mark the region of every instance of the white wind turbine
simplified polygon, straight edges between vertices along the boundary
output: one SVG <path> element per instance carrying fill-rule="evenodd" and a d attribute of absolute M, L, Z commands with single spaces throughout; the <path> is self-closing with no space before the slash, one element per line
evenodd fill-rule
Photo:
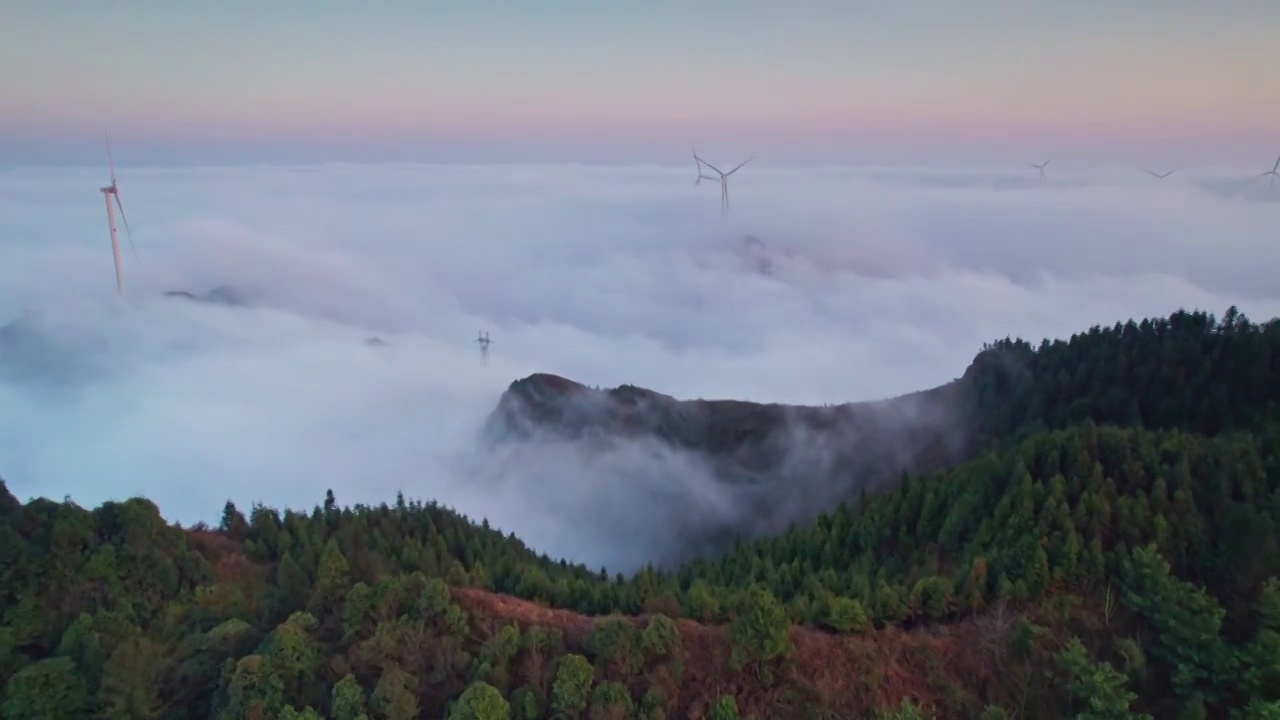
<path fill-rule="evenodd" d="M 1037 165 L 1033 163 L 1029 163 L 1029 166 L 1038 170 L 1041 180 L 1045 181 L 1047 178 L 1044 170 L 1051 161 L 1051 159 L 1045 161 L 1041 164 Z"/>
<path fill-rule="evenodd" d="M 109 142 L 109 136 L 104 132 L 109 163 L 111 184 L 100 189 L 105 199 L 115 270 L 118 294 L 123 297 L 123 273 L 117 229 L 115 219 L 115 210 L 118 206 L 131 247 L 136 258 L 136 248 L 133 244 L 130 231 L 119 193 L 114 168 L 114 164 Z M 113 198 L 115 203 L 113 207 Z"/>
<path fill-rule="evenodd" d="M 752 160 L 754 160 L 754 155 L 736 166 L 726 173 L 720 170 L 713 165 L 698 157 L 695 152 L 695 157 L 701 164 L 705 165 L 719 175 L 721 187 L 721 204 L 722 214 L 727 214 L 729 210 L 728 178 Z"/>
<path fill-rule="evenodd" d="M 695 186 L 700 185 L 701 179 L 713 180 L 717 178 L 703 174 L 702 166 L 705 164 L 696 153 L 696 148 L 692 148 L 694 157 L 696 162 L 697 172 L 698 173 L 695 182 Z"/>
<path fill-rule="evenodd" d="M 1149 169 L 1145 169 L 1146 173 L 1161 180 L 1165 179 L 1170 175 L 1176 172 L 1177 168 L 1165 172 L 1167 173 L 1161 174 L 1157 173 Z"/>

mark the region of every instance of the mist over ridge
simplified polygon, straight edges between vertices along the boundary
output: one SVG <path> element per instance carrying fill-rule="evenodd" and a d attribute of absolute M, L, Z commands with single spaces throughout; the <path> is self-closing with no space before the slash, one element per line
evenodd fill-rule
<path fill-rule="evenodd" d="M 815 406 L 885 398 L 942 385 L 960 375 L 985 341 L 1007 336 L 1055 337 L 1133 317 L 1162 316 L 1181 306 L 1218 312 L 1235 303 L 1257 319 L 1280 315 L 1279 202 L 1220 173 L 1157 182 L 1136 172 L 1062 173 L 1043 185 L 1017 172 L 746 169 L 733 179 L 733 215 L 721 221 L 714 189 L 695 187 L 682 168 L 331 166 L 118 171 L 139 257 L 125 254 L 128 301 L 116 305 L 97 169 L 0 170 L 0 325 L 20 320 L 0 351 L 0 472 L 18 497 L 70 495 L 82 505 L 144 493 L 174 522 L 215 521 L 225 499 L 308 509 L 331 487 L 341 503 L 389 503 L 396 493 L 437 500 L 520 536 L 540 551 L 622 571 L 664 552 L 659 543 L 684 521 L 737 522 L 743 506 L 707 479 L 717 471 L 693 457 L 640 442 L 590 454 L 569 440 L 542 443 L 534 454 L 485 447 L 482 426 L 511 382 L 544 371 L 592 386 L 632 385 L 680 398 L 721 398 Z M 192 303 L 162 296 L 170 289 L 202 294 L 223 285 L 241 294 L 245 306 Z M 478 329 L 493 335 L 492 363 L 482 367 L 474 340 Z M 372 335 L 390 343 L 377 349 L 361 342 Z"/>

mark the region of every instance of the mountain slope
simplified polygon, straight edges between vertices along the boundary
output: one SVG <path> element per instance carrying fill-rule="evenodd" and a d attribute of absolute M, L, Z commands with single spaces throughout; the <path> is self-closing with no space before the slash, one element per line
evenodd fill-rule
<path fill-rule="evenodd" d="M 343 718 L 337 686 L 343 683 L 356 703 L 376 707 L 399 672 L 409 678 L 399 699 L 417 709 L 416 717 L 441 717 L 469 684 L 488 682 L 535 718 L 548 717 L 570 653 L 588 661 L 587 717 L 617 717 L 614 706 L 644 709 L 643 717 L 702 717 L 724 697 L 732 697 L 744 717 L 803 717 L 828 711 L 854 717 L 904 701 L 935 705 L 965 683 L 999 681 L 996 670 L 1014 661 L 1005 648 L 1015 624 L 980 620 L 929 633 L 890 629 L 848 638 L 781 624 L 793 650 L 786 663 L 774 665 L 775 681 L 762 683 L 732 666 L 735 647 L 744 646 L 734 627 L 652 615 L 592 617 L 480 589 L 445 585 L 423 573 L 367 572 L 379 562 L 355 547 L 335 551 L 327 542 L 317 558 L 268 561 L 255 558 L 262 538 L 235 540 L 235 530 L 182 530 L 166 526 L 147 501 L 133 500 L 89 510 L 44 501 L 0 506 L 1 531 L 19 574 L 6 577 L 3 630 L 0 638 L 0 698 L 9 718 L 25 718 L 33 708 L 82 716 L 97 708 L 123 713 L 141 698 L 171 717 L 291 717 L 285 706 L 322 708 L 326 717 Z M 63 682 L 60 694 L 37 699 L 25 691 L 28 684 L 50 676 Z M 361 515 L 317 512 L 317 520 L 338 518 L 341 533 Z M 22 570 L 36 552 L 45 571 L 43 580 Z M 943 660 L 928 669 L 914 659 L 930 656 Z M 310 546 L 309 531 L 294 525 L 305 548 Z M 39 587 L 49 591 L 38 604 L 30 602 Z M 418 511 L 405 507 L 405 518 L 421 521 Z M 342 588 L 325 585 L 341 576 Z"/>
<path fill-rule="evenodd" d="M 916 472 L 776 537 L 741 543 L 721 558 L 618 578 L 535 554 L 515 538 L 430 502 L 342 508 L 331 494 L 310 513 L 254 507 L 247 517 L 228 502 L 218 530 L 173 528 L 145 498 L 88 508 L 40 499 L 21 504 L 0 483 L 0 711 L 9 719 L 43 717 L 375 718 L 829 718 L 1189 717 L 1260 720 L 1280 712 L 1280 371 L 1275 322 L 1262 325 L 1183 312 L 1167 320 L 1091 331 L 1061 343 L 1000 342 L 985 350 L 961 381 L 960 406 L 976 427 L 970 460 L 938 471 Z M 571 420 L 529 422 L 528 435 L 564 433 L 602 445 L 684 428 L 664 439 L 753 469 L 749 443 L 789 425 L 791 409 L 686 404 L 648 394 L 627 416 L 625 393 L 604 405 L 551 403 Z M 734 436 L 729 410 L 752 417 L 750 431 Z M 545 378 L 536 389 L 587 392 Z"/>
<path fill-rule="evenodd" d="M 145 499 L 107 504 L 93 511 L 41 499 L 22 505 L 3 492 L 2 655 L 11 699 L 67 659 L 90 709 L 120 702 L 110 688 L 133 681 L 174 712 L 221 718 L 285 715 L 285 705 L 314 707 L 337 718 L 336 682 L 373 704 L 392 694 L 427 717 L 440 717 L 465 689 L 482 681 L 535 718 L 547 717 L 564 687 L 583 682 L 591 718 L 647 702 L 673 717 L 693 717 L 728 698 L 757 717 L 857 717 L 910 701 L 943 718 L 972 718 L 995 706 L 1020 717 L 1068 717 L 1080 678 L 1101 672 L 1118 698 L 1132 686 L 1139 706 L 1161 718 L 1198 706 L 1205 717 L 1226 717 L 1224 708 L 1277 699 L 1280 643 L 1280 435 L 1207 437 L 1087 426 L 1029 437 L 1016 451 L 974 461 L 936 478 L 918 477 L 779 538 L 743 545 L 719 562 L 696 562 L 670 574 L 646 570 L 625 581 L 533 556 L 517 541 L 435 506 L 399 502 L 390 507 L 343 509 L 331 498 L 309 515 L 257 507 L 247 519 L 229 504 L 220 531 L 173 529 Z M 159 674 L 120 677 L 151 662 Z M 622 611 L 636 621 L 589 617 Z M 1127 671 L 1116 682 L 1101 663 Z M 654 613 L 686 619 L 671 625 Z"/>

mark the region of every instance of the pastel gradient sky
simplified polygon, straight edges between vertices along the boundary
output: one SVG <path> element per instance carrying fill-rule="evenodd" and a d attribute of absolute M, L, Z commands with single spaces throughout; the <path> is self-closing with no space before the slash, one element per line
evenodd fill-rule
<path fill-rule="evenodd" d="M 1022 160 L 1065 153 L 1095 159 L 1124 148 L 1128 154 L 1245 164 L 1280 151 L 1280 3 L 1275 0 L 775 0 L 536 0 L 345 0 L 229 0 L 172 3 L 7 0 L 0 25 L 0 164 L 99 163 L 102 128 L 110 128 L 121 165 L 342 160 L 639 162 L 682 163 L 692 142 L 718 158 L 757 152 L 765 162 L 919 162 L 944 150 L 952 159 Z"/>

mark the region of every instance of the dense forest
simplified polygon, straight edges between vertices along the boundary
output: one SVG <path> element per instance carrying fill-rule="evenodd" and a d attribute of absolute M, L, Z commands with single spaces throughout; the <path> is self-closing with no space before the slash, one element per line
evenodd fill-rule
<path fill-rule="evenodd" d="M 970 459 L 940 472 L 903 475 L 894 486 L 849 499 L 814 522 L 666 572 L 647 568 L 629 578 L 540 556 L 516 539 L 434 503 L 404 500 L 376 507 L 343 507 L 331 493 L 310 513 L 226 504 L 218 528 L 172 526 L 146 498 L 107 503 L 93 510 L 44 498 L 22 503 L 0 483 L 0 715 L 11 720 L 78 718 L 355 719 L 731 718 L 1080 718 L 1280 718 L 1280 321 L 1257 325 L 1232 308 L 1221 318 L 1191 312 L 1090 330 L 1063 342 L 1001 340 L 983 348 L 961 381 L 986 442 Z"/>

